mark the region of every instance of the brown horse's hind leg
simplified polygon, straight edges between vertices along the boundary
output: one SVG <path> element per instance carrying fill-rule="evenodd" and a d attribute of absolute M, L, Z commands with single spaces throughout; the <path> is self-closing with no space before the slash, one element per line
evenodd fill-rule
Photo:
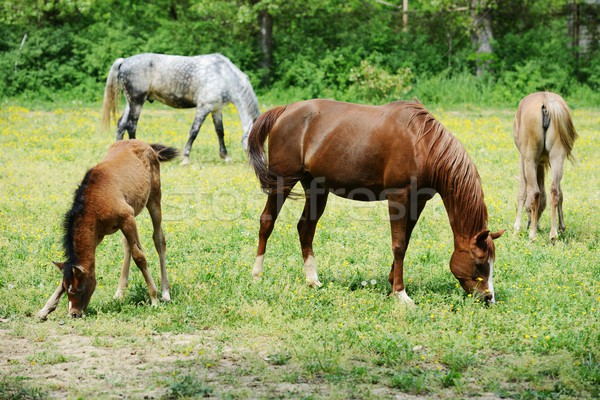
<path fill-rule="evenodd" d="M 262 276 L 264 269 L 264 255 L 267 242 L 272 232 L 276 220 L 286 199 L 290 192 L 291 189 L 279 194 L 271 194 L 269 195 L 264 209 L 260 219 L 259 240 L 256 259 L 252 271 L 252 276 L 256 279 Z"/>
<path fill-rule="evenodd" d="M 141 246 L 134 217 L 131 215 L 124 222 L 121 229 L 127 240 L 132 253 L 133 260 L 141 271 L 147 284 L 152 304 L 154 306 L 158 306 L 157 292 L 157 288 L 147 268 L 147 261 Z"/>
<path fill-rule="evenodd" d="M 301 217 L 297 225 L 305 267 L 305 271 L 306 281 L 309 286 L 316 287 L 323 286 L 318 278 L 312 245 L 317 223 L 325 209 L 329 192 L 324 188 L 318 185 L 314 179 L 310 181 L 302 181 L 306 197 L 304 209 Z"/>
<path fill-rule="evenodd" d="M 171 301 L 170 294 L 170 287 L 167 275 L 166 264 L 166 240 L 161 226 L 162 220 L 162 214 L 160 200 L 152 199 L 150 199 L 147 205 L 148 210 L 150 214 L 153 225 L 153 239 L 156 250 L 159 256 L 160 267 L 161 271 L 161 301 Z M 160 199 L 160 193 L 158 197 Z"/>
<path fill-rule="evenodd" d="M 549 237 L 552 243 L 558 238 L 558 232 L 561 232 L 565 230 L 564 218 L 562 209 L 563 195 L 560 183 L 563 175 L 564 159 L 565 155 L 563 149 L 553 149 L 550 153 L 550 160 L 552 180 L 550 192 L 551 196 L 551 228 Z M 557 214 L 558 216 L 558 225 L 557 222 Z"/>
<path fill-rule="evenodd" d="M 131 257 L 131 250 L 127 239 L 124 235 L 123 239 L 124 253 L 123 265 L 120 279 L 119 280 L 118 287 L 113 298 L 117 300 L 121 300 L 123 298 L 124 292 L 127 287 L 129 278 Z"/>

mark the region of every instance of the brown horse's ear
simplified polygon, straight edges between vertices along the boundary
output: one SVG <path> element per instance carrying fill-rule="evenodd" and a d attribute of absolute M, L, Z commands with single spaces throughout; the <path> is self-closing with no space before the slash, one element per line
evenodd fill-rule
<path fill-rule="evenodd" d="M 507 229 L 503 229 L 501 230 L 490 234 L 491 238 L 494 240 L 500 237 L 506 230 Z"/>
<path fill-rule="evenodd" d="M 84 271 L 82 266 L 80 265 L 75 265 L 73 268 L 77 270 L 79 270 L 79 272 L 83 273 Z"/>
<path fill-rule="evenodd" d="M 64 264 L 65 263 L 61 262 L 52 261 L 53 264 L 61 271 L 63 270 Z"/>
<path fill-rule="evenodd" d="M 490 230 L 483 230 L 477 234 L 472 238 L 471 245 L 471 251 L 473 256 L 478 260 L 482 262 L 487 258 L 488 252 L 488 247 L 486 241 L 489 235 Z"/>

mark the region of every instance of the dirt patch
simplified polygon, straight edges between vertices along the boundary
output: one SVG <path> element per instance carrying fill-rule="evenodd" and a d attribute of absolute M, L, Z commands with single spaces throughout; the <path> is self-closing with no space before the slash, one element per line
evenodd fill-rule
<path fill-rule="evenodd" d="M 46 336 L 42 342 L 16 337 L 5 330 L 0 330 L 0 371 L 2 375 L 27 378 L 26 384 L 46 390 L 52 398 L 64 398 L 74 396 L 113 398 L 160 398 L 165 392 L 165 388 L 156 385 L 156 379 L 176 361 L 176 355 L 163 353 L 159 347 L 142 349 L 127 346 L 111 346 L 111 338 L 105 338 L 97 343 L 93 343 L 96 339 L 71 333 L 66 335 L 55 331 Z M 177 341 L 184 341 L 186 337 L 177 337 Z"/>
<path fill-rule="evenodd" d="M 7 377 L 25 387 L 42 389 L 50 398 L 121 399 L 159 399 L 183 396 L 250 398 L 305 398 L 311 396 L 315 398 L 381 398 L 403 400 L 420 400 L 428 397 L 408 395 L 382 385 L 334 385 L 318 378 L 309 380 L 294 375 L 299 369 L 292 364 L 283 366 L 273 365 L 267 361 L 267 353 L 228 347 L 215 331 L 204 330 L 189 334 L 153 334 L 147 337 L 83 336 L 70 326 L 45 324 L 38 332 L 0 329 L 0 376 Z M 479 399 L 489 400 L 498 398 L 491 394 L 483 394 Z M 28 325 L 29 330 L 36 325 Z"/>

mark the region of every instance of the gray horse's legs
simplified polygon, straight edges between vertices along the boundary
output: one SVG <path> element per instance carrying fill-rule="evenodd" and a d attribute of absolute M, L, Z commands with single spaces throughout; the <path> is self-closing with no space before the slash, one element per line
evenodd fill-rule
<path fill-rule="evenodd" d="M 124 111 L 117 123 L 117 127 L 116 140 L 118 141 L 123 139 L 125 129 L 127 124 L 129 120 L 130 108 L 129 103 L 127 103 Z"/>
<path fill-rule="evenodd" d="M 128 102 L 125 109 L 123 114 L 119 120 L 117 126 L 118 126 L 117 130 L 116 139 L 117 141 L 122 140 L 124 135 L 124 131 L 127 130 L 129 139 L 135 139 L 136 135 L 137 124 L 142 108 L 142 104 L 132 104 Z"/>
<path fill-rule="evenodd" d="M 189 156 L 193 143 L 196 138 L 201 126 L 203 123 L 210 110 L 207 106 L 199 106 L 197 109 L 194 121 L 190 130 L 189 138 L 184 148 L 183 155 L 183 159 L 181 164 L 185 165 L 189 163 Z"/>
<path fill-rule="evenodd" d="M 222 119 L 222 113 L 220 109 L 211 113 L 215 129 L 219 140 L 220 156 L 222 159 L 228 162 L 232 160 L 228 155 L 224 140 L 224 131 Z"/>

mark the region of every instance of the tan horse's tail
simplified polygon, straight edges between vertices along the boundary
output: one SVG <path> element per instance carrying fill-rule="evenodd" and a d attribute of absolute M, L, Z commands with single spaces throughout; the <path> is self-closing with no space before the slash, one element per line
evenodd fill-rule
<path fill-rule="evenodd" d="M 574 126 L 568 106 L 562 98 L 558 96 L 551 97 L 546 97 L 543 104 L 546 108 L 548 112 L 549 122 L 557 133 L 566 152 L 567 157 L 573 162 L 572 150 L 574 143 L 578 136 L 578 135 Z"/>
<path fill-rule="evenodd" d="M 286 106 L 279 106 L 268 111 L 259 116 L 254 123 L 248 137 L 248 145 L 247 152 L 250 165 L 252 166 L 264 192 L 270 194 L 281 193 L 285 191 L 289 191 L 297 181 L 297 177 L 282 176 L 269 167 L 264 144 L 278 118 L 286 110 Z"/>
<path fill-rule="evenodd" d="M 123 58 L 118 58 L 113 64 L 110 69 L 107 79 L 104 96 L 102 111 L 102 115 L 101 126 L 103 130 L 108 130 L 110 127 L 111 119 L 116 120 L 116 112 L 118 105 L 120 92 L 120 88 L 118 84 L 118 70 L 124 60 Z"/>

